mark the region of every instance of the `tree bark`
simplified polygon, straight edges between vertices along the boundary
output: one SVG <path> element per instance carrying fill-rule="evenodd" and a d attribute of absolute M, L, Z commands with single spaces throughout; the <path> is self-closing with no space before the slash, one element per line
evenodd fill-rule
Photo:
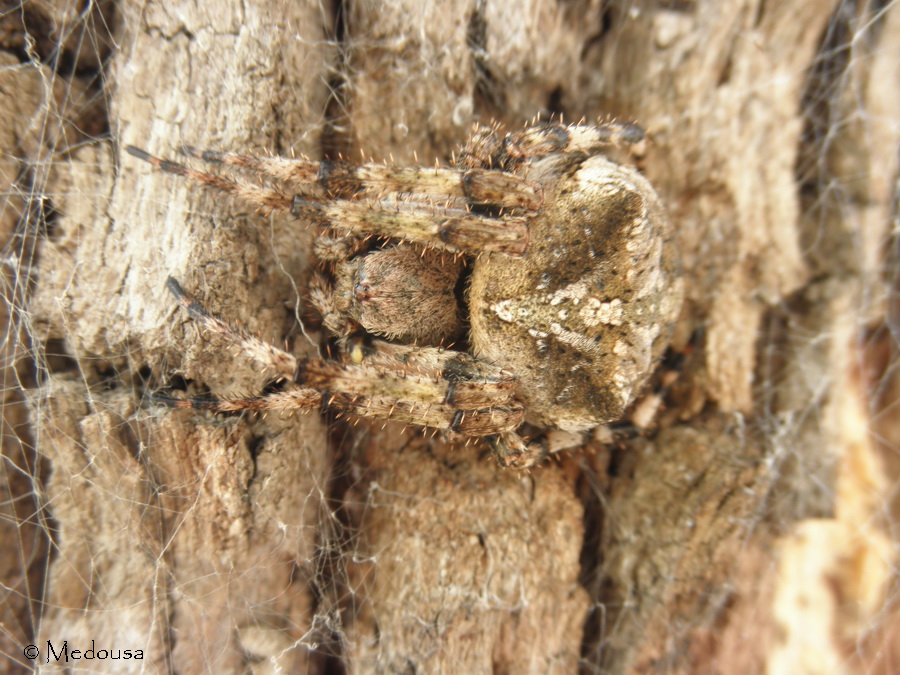
<path fill-rule="evenodd" d="M 900 659 L 891 575 L 896 546 L 898 424 L 885 412 L 900 398 L 896 351 L 896 193 L 900 139 L 900 14 L 893 5 L 824 1 L 649 2 L 450 0 L 446 2 L 138 3 L 122 0 L 78 13 L 40 2 L 10 14 L 0 42 L 0 111 L 12 122 L 0 140 L 8 315 L 3 445 L 8 504 L 4 526 L 14 528 L 18 554 L 5 565 L 4 654 L 24 665 L 23 646 L 58 647 L 143 651 L 143 661 L 85 661 L 98 670 L 377 672 L 836 672 L 844 666 L 885 673 Z M 306 295 L 314 231 L 287 216 L 267 217 L 122 153 L 128 143 L 169 158 L 182 143 L 205 148 L 447 164 L 476 121 L 517 127 L 536 115 L 637 120 L 651 138 L 639 165 L 666 202 L 683 261 L 687 297 L 671 352 L 640 406 L 663 402 L 649 426 L 600 429 L 582 445 L 525 474 L 498 467 L 479 444 L 462 448 L 393 424 L 348 424 L 329 415 L 221 418 L 153 406 L 148 394 L 178 384 L 219 395 L 262 390 L 267 376 L 189 321 L 163 285 L 170 274 L 212 311 L 302 356 L 316 353 L 321 335 Z"/>

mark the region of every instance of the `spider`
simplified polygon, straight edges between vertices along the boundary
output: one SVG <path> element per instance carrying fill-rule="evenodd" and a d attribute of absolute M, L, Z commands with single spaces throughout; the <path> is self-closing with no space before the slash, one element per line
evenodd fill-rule
<path fill-rule="evenodd" d="M 299 359 L 211 315 L 170 276 L 167 286 L 196 322 L 233 342 L 284 380 L 281 388 L 255 397 L 182 399 L 163 394 L 155 399 L 169 406 L 222 412 L 288 410 L 327 407 L 344 414 L 396 420 L 448 432 L 451 437 L 486 437 L 502 465 L 526 468 L 548 455 L 543 435 L 526 442 L 518 430 L 536 427 L 578 432 L 621 418 L 662 355 L 682 301 L 681 271 L 664 211 L 653 188 L 638 171 L 607 159 L 603 151 L 640 143 L 645 135 L 638 125 L 616 122 L 566 125 L 551 120 L 508 133 L 498 126 L 476 128 L 450 168 L 401 167 L 250 155 L 182 148 L 189 157 L 257 174 L 281 185 L 276 189 L 196 170 L 128 145 L 126 151 L 158 168 L 235 196 L 265 213 L 286 212 L 324 229 L 314 247 L 321 268 L 310 283 L 310 298 L 339 347 L 339 357 Z M 467 349 L 456 351 L 441 345 L 456 339 Z"/>

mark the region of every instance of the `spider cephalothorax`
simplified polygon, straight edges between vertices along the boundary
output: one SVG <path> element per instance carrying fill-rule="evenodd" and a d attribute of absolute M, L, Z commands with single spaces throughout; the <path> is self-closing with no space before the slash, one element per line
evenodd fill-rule
<path fill-rule="evenodd" d="M 524 422 L 576 432 L 620 418 L 643 385 L 663 351 L 683 298 L 680 271 L 664 212 L 652 187 L 636 170 L 616 163 L 599 154 L 608 146 L 640 142 L 644 133 L 633 124 L 569 125 L 544 122 L 507 134 L 496 128 L 477 128 L 453 168 L 402 168 L 242 155 L 185 149 L 189 156 L 257 172 L 284 183 L 279 191 L 193 170 L 129 146 L 128 151 L 162 169 L 233 194 L 264 210 L 284 210 L 326 229 L 315 248 L 323 269 L 312 282 L 310 298 L 343 348 L 337 360 L 297 359 L 211 316 L 171 278 L 167 284 L 195 319 L 233 340 L 288 381 L 282 389 L 253 398 L 185 400 L 159 396 L 167 405 L 223 411 L 293 409 L 323 405 L 361 416 L 396 419 L 461 435 L 490 437 L 503 464 L 528 467 L 545 454 L 539 441 L 527 445 L 515 431 Z M 469 351 L 454 351 L 438 346 L 451 339 L 461 340 Z M 361 349 L 359 335 L 372 335 Z"/>

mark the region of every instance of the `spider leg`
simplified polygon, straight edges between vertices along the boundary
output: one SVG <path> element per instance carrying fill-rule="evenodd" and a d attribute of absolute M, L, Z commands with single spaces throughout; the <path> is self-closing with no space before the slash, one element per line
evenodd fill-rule
<path fill-rule="evenodd" d="M 323 204 L 314 202 L 295 195 L 290 211 L 293 215 L 310 220 L 318 224 L 357 233 L 364 233 L 426 245 L 442 250 L 475 254 L 484 250 L 521 256 L 527 245 L 527 222 L 525 217 L 506 214 L 498 217 L 491 217 L 472 213 L 463 208 L 447 208 L 437 205 L 388 200 L 370 201 L 342 200 Z"/>
<path fill-rule="evenodd" d="M 566 125 L 556 122 L 548 122 L 527 127 L 520 131 L 500 134 L 497 128 L 483 127 L 477 129 L 465 147 L 460 158 L 461 166 L 495 167 L 507 171 L 513 171 L 520 165 L 528 160 L 553 154 L 583 154 L 587 156 L 597 154 L 610 147 L 637 146 L 645 140 L 645 131 L 638 124 L 609 121 L 603 123 Z"/>
<path fill-rule="evenodd" d="M 402 380 L 420 384 L 399 387 L 394 393 L 400 398 L 412 392 L 414 388 L 425 393 L 417 398 L 426 402 L 445 403 L 460 409 L 468 410 L 495 405 L 519 405 L 513 401 L 516 382 L 510 373 L 497 366 L 465 353 L 438 347 L 423 347 L 397 344 L 381 340 L 373 340 L 369 347 L 354 359 L 376 374 L 389 374 Z M 378 385 L 377 390 L 382 392 L 385 388 Z"/>
<path fill-rule="evenodd" d="M 482 436 L 512 431 L 522 423 L 523 409 L 514 399 L 515 380 L 504 370 L 464 353 L 433 347 L 415 347 L 374 340 L 365 353 L 360 350 L 350 354 L 350 364 L 311 359 L 299 362 L 292 356 L 232 326 L 209 312 L 181 288 L 177 281 L 170 277 L 166 285 L 193 319 L 211 331 L 220 334 L 238 345 L 249 355 L 271 366 L 290 382 L 284 389 L 252 397 L 179 399 L 166 394 L 153 396 L 156 402 L 176 408 L 204 409 L 219 412 L 264 411 L 289 411 L 322 406 L 359 416 L 394 420 L 451 431 L 466 436 Z"/>
<path fill-rule="evenodd" d="M 191 318 L 211 332 L 221 335 L 238 346 L 247 356 L 264 364 L 285 379 L 293 380 L 297 369 L 297 361 L 294 356 L 250 334 L 244 330 L 233 326 L 208 311 L 184 290 L 174 278 L 168 277 L 166 285 L 169 290 L 186 310 Z"/>
<path fill-rule="evenodd" d="M 357 327 L 348 317 L 349 303 L 345 297 L 344 302 L 334 293 L 332 284 L 320 273 L 315 273 L 311 278 L 309 284 L 309 299 L 322 318 L 323 324 L 329 332 L 340 338 L 347 338 Z"/>
<path fill-rule="evenodd" d="M 467 205 L 488 205 L 500 208 L 521 208 L 532 210 L 540 208 L 543 200 L 540 186 L 523 178 L 499 171 L 474 168 L 466 171 L 436 167 L 396 167 L 371 163 L 358 165 L 345 161 L 313 161 L 307 158 L 295 159 L 274 156 L 252 155 L 198 149 L 183 145 L 180 150 L 186 155 L 206 162 L 241 168 L 296 186 L 316 186 L 329 198 L 379 198 L 388 194 L 421 196 L 432 201 L 454 200 Z"/>
<path fill-rule="evenodd" d="M 302 195 L 288 196 L 275 189 L 248 184 L 224 177 L 194 170 L 174 162 L 155 157 L 133 146 L 126 146 L 128 152 L 163 171 L 188 178 L 210 188 L 229 193 L 268 214 L 276 211 L 287 212 L 316 224 L 356 233 L 361 233 L 408 241 L 454 252 L 478 253 L 482 251 L 492 251 L 516 255 L 522 254 L 527 246 L 527 224 L 525 215 L 502 214 L 495 217 L 471 213 L 466 205 L 457 205 L 450 201 L 443 204 L 415 201 L 401 194 L 385 199 L 338 199 L 323 203 L 312 196 Z"/>
<path fill-rule="evenodd" d="M 513 397 L 516 383 L 509 374 L 497 367 L 481 362 L 467 354 L 431 347 L 412 347 L 374 340 L 367 354 L 357 356 L 358 365 L 311 361 L 302 366 L 297 381 L 304 386 L 327 392 L 322 405 L 357 416 L 397 421 L 454 432 L 464 436 L 481 436 L 512 431 L 523 422 L 523 408 Z"/>
<path fill-rule="evenodd" d="M 344 391 L 332 392 L 291 385 L 284 390 L 253 397 L 229 398 L 216 398 L 210 397 L 181 399 L 165 394 L 156 394 L 151 397 L 154 402 L 173 408 L 203 410 L 224 413 L 255 412 L 291 412 L 321 407 L 327 407 L 342 413 L 360 417 L 399 422 L 453 432 L 465 437 L 480 437 L 500 433 L 511 433 L 522 424 L 523 412 L 519 405 L 489 407 L 464 410 L 444 403 L 424 403 L 417 401 L 397 400 L 387 396 L 371 396 Z"/>
<path fill-rule="evenodd" d="M 187 178 L 208 188 L 235 195 L 239 199 L 260 209 L 264 214 L 268 215 L 276 211 L 287 212 L 291 210 L 292 198 L 276 190 L 234 180 L 226 177 L 195 170 L 178 163 L 156 157 L 139 148 L 129 145 L 125 149 L 131 155 L 147 162 L 162 171 Z"/>
<path fill-rule="evenodd" d="M 151 396 L 152 401 L 172 408 L 202 410 L 207 410 L 223 413 L 235 413 L 247 411 L 261 412 L 268 411 L 292 411 L 321 407 L 323 399 L 323 393 L 310 388 L 290 386 L 284 390 L 254 397 L 228 398 L 201 397 L 182 399 L 163 393 L 156 393 Z"/>
<path fill-rule="evenodd" d="M 335 363 L 317 359 L 301 362 L 295 383 L 290 383 L 282 390 L 251 397 L 179 399 L 165 394 L 153 396 L 156 402 L 175 408 L 203 409 L 217 412 L 268 411 L 286 412 L 317 407 L 326 407 L 355 416 L 397 421 L 451 431 L 464 436 L 483 436 L 514 431 L 523 421 L 523 408 L 512 399 L 515 383 L 510 376 L 496 367 L 481 363 L 468 355 L 435 348 L 419 348 L 390 345 L 393 349 L 358 365 Z"/>
<path fill-rule="evenodd" d="M 511 134 L 512 145 L 517 146 L 517 150 L 531 156 L 547 154 L 554 152 L 595 154 L 610 146 L 623 147 L 640 143 L 646 138 L 643 128 L 636 124 L 613 121 L 604 123 L 587 125 L 583 124 L 563 125 L 550 123 L 533 127 Z"/>

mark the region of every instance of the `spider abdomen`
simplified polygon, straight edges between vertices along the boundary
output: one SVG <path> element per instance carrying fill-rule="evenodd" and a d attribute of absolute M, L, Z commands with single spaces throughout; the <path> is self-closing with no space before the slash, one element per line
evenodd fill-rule
<path fill-rule="evenodd" d="M 665 213 L 652 186 L 635 170 L 621 166 L 599 155 L 563 166 L 555 159 L 529 167 L 528 179 L 540 181 L 547 197 L 544 208 L 529 220 L 529 247 L 521 258 L 492 253 L 481 256 L 475 264 L 470 287 L 471 343 L 475 354 L 510 371 L 520 383 L 516 395 L 525 403 L 531 422 L 575 432 L 620 418 L 652 371 L 655 361 L 661 356 L 681 305 L 682 289 L 679 264 L 671 243 Z"/>

